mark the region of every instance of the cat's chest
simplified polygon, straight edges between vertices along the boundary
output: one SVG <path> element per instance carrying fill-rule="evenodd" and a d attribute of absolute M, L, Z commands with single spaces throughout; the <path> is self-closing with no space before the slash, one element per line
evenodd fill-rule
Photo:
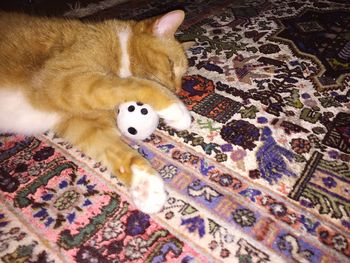
<path fill-rule="evenodd" d="M 56 125 L 59 122 L 60 118 L 57 113 L 49 113 L 37 110 L 31 105 L 21 91 L 8 89 L 4 89 L 0 88 L 0 132 L 20 133 L 29 135 L 34 134 L 41 133 L 50 129 Z"/>

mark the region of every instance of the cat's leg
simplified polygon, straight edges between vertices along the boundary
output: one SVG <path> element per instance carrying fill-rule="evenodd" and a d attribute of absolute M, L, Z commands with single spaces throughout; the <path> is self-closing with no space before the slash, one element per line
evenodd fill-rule
<path fill-rule="evenodd" d="M 191 121 L 191 116 L 186 107 L 176 95 L 163 86 L 153 81 L 137 78 L 119 78 L 98 73 L 76 73 L 73 75 L 61 73 L 60 75 L 47 76 L 43 83 L 51 89 L 45 89 L 45 93 L 50 93 L 48 98 L 56 98 L 56 101 L 49 103 L 55 103 L 57 107 L 69 112 L 80 113 L 84 113 L 97 110 L 111 110 L 121 103 L 129 101 L 138 101 L 152 106 L 155 111 L 159 113 L 160 117 L 164 118 L 165 122 L 175 129 L 181 130 L 189 128 Z M 45 101 L 45 98 L 38 98 L 39 102 Z M 40 97 L 42 93 L 38 93 Z"/>
<path fill-rule="evenodd" d="M 147 104 L 151 105 L 159 115 L 159 116 L 163 118 L 168 125 L 178 130 L 183 130 L 189 128 L 191 123 L 191 117 L 190 113 L 182 101 L 171 91 L 155 82 L 143 79 L 129 78 L 131 85 L 123 85 L 118 87 L 118 90 L 123 98 L 128 98 L 124 101 L 138 101 Z"/>
<path fill-rule="evenodd" d="M 146 213 L 155 213 L 161 210 L 167 198 L 162 178 L 158 174 L 151 166 L 148 161 L 141 156 L 138 152 L 132 149 L 122 141 L 115 126 L 115 122 L 113 117 L 113 113 L 106 113 L 88 117 L 70 117 L 61 122 L 55 129 L 57 133 L 75 145 L 86 154 L 98 161 L 100 161 L 110 169 L 125 185 L 129 187 L 132 199 L 137 208 Z"/>

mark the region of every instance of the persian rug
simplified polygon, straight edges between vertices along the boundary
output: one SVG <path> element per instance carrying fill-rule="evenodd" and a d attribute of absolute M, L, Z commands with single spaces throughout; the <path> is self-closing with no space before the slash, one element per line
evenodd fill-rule
<path fill-rule="evenodd" d="M 112 7 L 109 0 L 65 9 L 61 14 L 90 20 L 104 18 L 140 19 L 178 8 L 186 10 L 186 20 L 177 36 L 180 41 L 193 41 L 194 45 L 187 51 L 190 67 L 183 81 L 183 88 L 178 94 L 192 112 L 194 120 L 190 130 L 178 132 L 161 123 L 156 133 L 143 142 L 127 141 L 151 162 L 165 181 L 169 197 L 163 210 L 159 214 L 149 216 L 136 210 L 125 187 L 102 166 L 71 145 L 51 132 L 37 137 L 26 137 L 19 135 L 1 134 L 0 141 L 0 258 L 2 262 L 240 262 L 350 262 L 350 3 L 346 0 L 321 1 L 307 0 L 255 0 L 135 1 L 120 1 Z M 91 12 L 91 4 L 96 6 L 96 12 Z"/>

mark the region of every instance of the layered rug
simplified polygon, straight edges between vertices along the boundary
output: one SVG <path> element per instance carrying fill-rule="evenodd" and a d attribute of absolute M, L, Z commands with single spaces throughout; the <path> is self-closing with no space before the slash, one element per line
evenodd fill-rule
<path fill-rule="evenodd" d="M 140 19 L 178 8 L 186 9 L 187 17 L 177 37 L 182 41 L 195 41 L 194 45 L 188 52 L 190 68 L 179 94 L 194 116 L 193 127 L 187 131 L 177 132 L 161 124 L 157 132 L 144 142 L 128 142 L 149 160 L 165 181 L 169 197 L 163 210 L 158 214 L 150 216 L 137 211 L 131 202 L 127 189 L 100 164 L 95 162 L 71 145 L 50 132 L 37 138 L 3 134 L 0 138 L 0 258 L 2 262 L 250 262 L 350 262 L 350 3 L 346 0 L 329 1 L 297 0 L 261 0 L 239 1 L 218 0 L 166 1 L 82 1 L 82 5 L 72 5 L 63 10 L 61 15 L 86 19 L 111 18 Z"/>

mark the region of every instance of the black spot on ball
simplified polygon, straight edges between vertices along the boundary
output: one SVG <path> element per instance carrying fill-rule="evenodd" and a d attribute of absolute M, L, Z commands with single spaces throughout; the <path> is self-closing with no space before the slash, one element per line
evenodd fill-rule
<path fill-rule="evenodd" d="M 136 103 L 138 106 L 142 106 L 144 104 L 142 102 L 138 102 Z"/>
<path fill-rule="evenodd" d="M 132 105 L 128 107 L 128 111 L 131 112 L 133 112 L 135 110 L 135 106 Z"/>
<path fill-rule="evenodd" d="M 147 115 L 148 114 L 148 110 L 146 108 L 142 108 L 141 111 L 141 112 L 143 115 Z"/>
<path fill-rule="evenodd" d="M 133 127 L 129 127 L 128 130 L 129 133 L 133 135 L 136 135 L 137 134 L 137 130 Z"/>

